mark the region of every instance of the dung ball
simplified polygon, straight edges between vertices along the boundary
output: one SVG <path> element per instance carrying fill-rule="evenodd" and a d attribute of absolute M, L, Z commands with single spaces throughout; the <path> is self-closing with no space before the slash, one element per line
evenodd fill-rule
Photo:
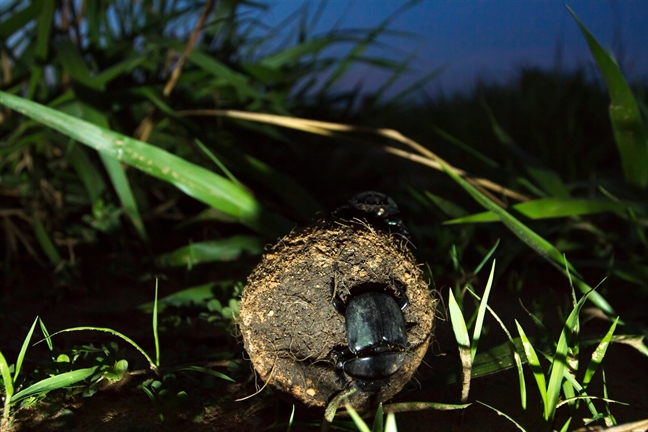
<path fill-rule="evenodd" d="M 341 392 L 354 388 L 358 390 L 347 399 L 355 409 L 364 410 L 397 394 L 413 376 L 422 360 L 431 341 L 436 302 L 422 276 L 422 272 L 401 236 L 377 230 L 365 223 L 323 222 L 295 231 L 283 238 L 263 255 L 261 262 L 250 275 L 242 295 L 239 324 L 245 348 L 256 371 L 263 381 L 309 406 L 325 407 L 330 400 Z M 335 299 L 347 304 L 360 291 L 378 287 L 398 300 L 404 293 L 410 302 L 402 309 L 407 341 L 396 351 L 402 365 L 397 371 L 385 379 L 370 382 L 350 376 L 340 364 L 340 355 L 353 356 L 348 347 L 344 311 L 335 305 Z"/>

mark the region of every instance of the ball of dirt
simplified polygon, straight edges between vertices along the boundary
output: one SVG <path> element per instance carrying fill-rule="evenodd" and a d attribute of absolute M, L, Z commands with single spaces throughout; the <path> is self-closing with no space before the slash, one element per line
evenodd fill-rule
<path fill-rule="evenodd" d="M 255 369 L 263 381 L 303 402 L 307 405 L 323 407 L 337 394 L 355 387 L 357 391 L 347 400 L 357 409 L 364 410 L 397 394 L 413 376 L 426 352 L 431 339 L 436 303 L 403 237 L 375 230 L 365 224 L 324 222 L 296 231 L 283 238 L 265 253 L 261 262 L 249 277 L 242 296 L 239 324 L 246 350 Z M 369 285 L 391 287 L 399 286 L 409 298 L 409 305 L 403 309 L 407 332 L 406 362 L 400 370 L 384 381 L 368 383 L 356 380 L 335 367 L 334 353 L 346 347 L 345 317 L 332 305 L 332 297 L 337 294 L 344 302 L 353 295 L 354 287 Z"/>

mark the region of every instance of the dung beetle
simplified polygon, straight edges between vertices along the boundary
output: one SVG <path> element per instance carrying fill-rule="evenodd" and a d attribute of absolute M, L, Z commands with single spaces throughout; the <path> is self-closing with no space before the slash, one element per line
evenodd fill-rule
<path fill-rule="evenodd" d="M 346 305 L 334 295 L 333 305 L 345 316 L 347 347 L 340 353 L 333 353 L 338 369 L 343 369 L 345 373 L 356 380 L 368 382 L 385 380 L 397 372 L 405 362 L 406 356 L 404 351 L 407 346 L 407 332 L 404 317 L 401 311 L 408 305 L 408 299 L 404 292 L 398 287 L 400 297 L 396 299 L 382 290 L 365 290 L 366 292 L 353 296 Z M 376 284 L 369 284 L 368 289 L 375 289 Z"/>
<path fill-rule="evenodd" d="M 408 238 L 409 234 L 405 228 L 400 217 L 396 216 L 400 211 L 394 200 L 388 196 L 382 193 L 373 191 L 367 191 L 358 194 L 353 197 L 344 205 L 335 210 L 330 214 L 335 218 L 349 220 L 356 218 L 365 220 L 373 226 L 384 229 L 388 231 L 394 230 Z"/>

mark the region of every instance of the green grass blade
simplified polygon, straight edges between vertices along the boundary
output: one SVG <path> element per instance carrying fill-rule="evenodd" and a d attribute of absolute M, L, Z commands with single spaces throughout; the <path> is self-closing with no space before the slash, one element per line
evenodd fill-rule
<path fill-rule="evenodd" d="M 206 300 L 214 298 L 213 288 L 218 284 L 215 281 L 207 284 L 196 286 L 179 291 L 157 301 L 158 312 L 162 312 L 169 306 L 179 307 L 205 303 Z M 138 306 L 138 309 L 148 312 L 152 312 L 154 308 L 154 302 L 150 302 Z"/>
<path fill-rule="evenodd" d="M 473 272 L 474 275 L 476 275 L 480 272 L 483 267 L 491 257 L 492 256 L 499 245 L 501 239 L 497 239 L 497 240 L 493 246 L 489 251 L 484 257 L 480 263 L 478 264 Z M 495 263 L 493 261 L 493 268 Z"/>
<path fill-rule="evenodd" d="M 51 263 L 56 266 L 63 260 L 51 239 L 47 233 L 39 218 L 35 214 L 32 220 L 33 220 L 34 232 L 38 241 Z"/>
<path fill-rule="evenodd" d="M 206 368 L 197 366 L 190 366 L 181 369 L 179 370 L 190 371 L 195 371 L 207 374 L 228 381 L 232 382 L 236 382 L 235 380 L 228 376 L 219 372 Z"/>
<path fill-rule="evenodd" d="M 12 403 L 16 403 L 23 399 L 34 395 L 51 391 L 69 386 L 85 379 L 93 375 L 98 368 L 94 367 L 81 369 L 64 373 L 42 380 L 15 394 Z"/>
<path fill-rule="evenodd" d="M 257 237 L 241 235 L 226 239 L 193 243 L 158 257 L 157 262 L 160 266 L 186 266 L 190 268 L 194 265 L 202 263 L 220 261 L 232 261 L 236 260 L 244 254 L 255 255 L 259 255 L 263 250 L 265 243 Z"/>
<path fill-rule="evenodd" d="M 395 414 L 392 412 L 388 413 L 386 420 L 385 431 L 386 432 L 397 432 L 397 427 L 396 423 Z"/>
<path fill-rule="evenodd" d="M 83 183 L 88 194 L 91 204 L 95 203 L 99 200 L 106 189 L 106 185 L 99 170 L 88 156 L 86 149 L 71 140 L 66 155 L 67 159 L 70 163 Z"/>
<path fill-rule="evenodd" d="M 1 351 L 0 352 L 0 376 L 2 377 L 3 383 L 5 390 L 5 401 L 4 416 L 8 418 L 9 412 L 8 407 L 14 392 L 13 381 L 10 370 L 9 365 Z"/>
<path fill-rule="evenodd" d="M 121 333 L 109 328 L 94 327 L 86 326 L 80 326 L 82 327 L 77 327 L 60 330 L 52 334 L 51 337 L 64 333 L 78 331 L 96 331 L 109 333 L 114 335 L 122 339 L 131 345 L 145 357 L 149 363 L 152 370 L 157 370 L 157 367 L 155 363 L 147 353 L 136 343 L 133 340 Z"/>
<path fill-rule="evenodd" d="M 77 46 L 70 40 L 59 40 L 54 45 L 57 54 L 57 58 L 62 64 L 64 68 L 68 73 L 71 79 L 84 86 L 96 90 L 103 91 L 103 86 L 97 84 L 93 78 L 89 69 L 87 68 L 86 63 L 81 54 Z"/>
<path fill-rule="evenodd" d="M 587 367 L 585 374 L 583 378 L 582 383 L 583 388 L 587 388 L 591 380 L 602 361 L 610 344 L 615 330 L 618 323 L 618 317 L 612 324 L 610 328 L 597 347 L 593 353 L 590 361 Z"/>
<path fill-rule="evenodd" d="M 476 401 L 478 403 L 485 406 L 494 411 L 499 415 L 503 416 L 516 426 L 520 431 L 526 432 L 526 429 L 525 429 L 511 417 L 503 412 L 485 403 L 480 401 Z"/>
<path fill-rule="evenodd" d="M 108 173 L 114 188 L 119 198 L 125 213 L 133 224 L 141 239 L 146 242 L 148 238 L 137 204 L 125 171 L 120 161 L 116 158 L 107 154 L 100 152 L 100 156 L 105 168 Z"/>
<path fill-rule="evenodd" d="M 223 163 L 199 140 L 197 138 L 195 141 L 196 144 L 210 159 L 227 177 L 231 182 L 240 187 L 242 187 L 242 185 Z"/>
<path fill-rule="evenodd" d="M 373 420 L 371 431 L 374 432 L 382 432 L 384 428 L 384 418 L 383 405 L 381 402 L 378 407 L 374 416 L 374 422 Z"/>
<path fill-rule="evenodd" d="M 38 16 L 38 14 L 41 10 L 41 6 L 38 2 L 34 2 L 17 12 L 13 13 L 9 18 L 3 21 L 0 27 L 0 40 L 5 41 L 12 35 Z"/>
<path fill-rule="evenodd" d="M 33 98 L 37 87 L 42 77 L 44 68 L 44 64 L 48 56 L 49 50 L 49 46 L 51 38 L 50 33 L 53 21 L 56 6 L 56 2 L 46 0 L 42 0 L 38 2 L 40 14 L 37 20 L 37 31 L 34 63 L 32 70 L 28 95 L 28 100 Z"/>
<path fill-rule="evenodd" d="M 242 223 L 256 230 L 271 234 L 286 232 L 290 229 L 291 224 L 283 218 L 268 212 L 245 190 L 235 185 L 228 180 L 202 167 L 195 165 L 159 148 L 92 124 L 30 101 L 4 92 L 0 92 L 0 103 L 18 111 L 62 133 L 99 151 L 110 155 L 150 175 L 171 183 L 190 196 L 235 217 Z"/>
<path fill-rule="evenodd" d="M 587 42 L 590 50 L 606 82 L 611 101 L 609 108 L 609 113 L 626 180 L 631 184 L 643 188 L 648 187 L 648 136 L 645 125 L 642 119 L 637 102 L 632 92 L 613 57 L 604 50 L 570 8 L 566 6 L 569 11 L 576 21 Z"/>
<path fill-rule="evenodd" d="M 50 335 L 42 319 L 39 319 L 39 323 L 41 328 L 41 330 L 45 338 L 47 344 L 50 351 L 53 351 L 53 346 Z"/>
<path fill-rule="evenodd" d="M 449 291 L 449 300 L 448 305 L 453 331 L 457 342 L 462 365 L 462 403 L 466 401 L 468 397 L 470 387 L 471 369 L 472 362 L 471 357 L 470 337 L 467 329 L 465 319 L 451 289 Z"/>
<path fill-rule="evenodd" d="M 452 135 L 443 130 L 436 126 L 433 126 L 433 131 L 442 138 L 462 150 L 478 159 L 484 164 L 488 167 L 496 169 L 500 167 L 500 164 L 482 153 L 478 151 L 471 146 L 458 139 Z"/>
<path fill-rule="evenodd" d="M 160 347 L 158 331 L 158 284 L 159 280 L 156 278 L 153 312 L 152 321 L 152 327 L 154 338 L 156 357 L 155 365 L 158 367 L 160 366 Z"/>
<path fill-rule="evenodd" d="M 535 220 L 577 216 L 595 214 L 605 212 L 611 212 L 622 215 L 626 212 L 627 206 L 620 202 L 616 202 L 600 199 L 589 199 L 571 198 L 549 197 L 517 204 L 513 205 L 512 208 L 529 218 Z M 459 218 L 444 222 L 444 224 L 473 223 L 493 222 L 501 220 L 498 216 L 492 212 L 484 212 Z"/>
<path fill-rule="evenodd" d="M 14 373 L 13 382 L 16 383 L 21 369 L 22 364 L 24 360 L 26 352 L 32 337 L 36 324 L 39 319 L 37 316 L 31 327 L 23 343 L 17 359 Z"/>
<path fill-rule="evenodd" d="M 429 200 L 433 202 L 443 213 L 450 217 L 459 218 L 465 216 L 467 213 L 465 209 L 450 200 L 444 198 L 426 191 L 425 190 L 425 194 Z"/>
<path fill-rule="evenodd" d="M 477 318 L 476 318 L 471 347 L 471 364 L 473 363 L 477 352 L 477 347 L 480 339 L 483 322 L 485 316 L 488 299 L 492 286 L 495 268 L 496 261 L 493 260 L 492 266 L 488 281 L 485 288 L 483 296 L 482 296 L 478 310 Z"/>
<path fill-rule="evenodd" d="M 493 131 L 499 141 L 515 154 L 518 159 L 522 162 L 525 169 L 528 174 L 542 189 L 546 193 L 555 197 L 569 197 L 569 192 L 564 183 L 560 177 L 555 171 L 544 165 L 541 161 L 514 142 L 505 130 L 500 126 L 490 108 L 482 98 L 482 105 L 486 111 L 488 117 Z"/>
<path fill-rule="evenodd" d="M 536 381 L 540 393 L 544 408 L 544 415 L 546 419 L 549 414 L 547 399 L 546 382 L 544 373 L 540 364 L 539 359 L 530 341 L 526 335 L 523 329 L 517 320 L 515 321 L 522 344 L 527 361 Z"/>
<path fill-rule="evenodd" d="M 570 341 L 578 322 L 578 316 L 583 305 L 586 301 L 590 293 L 586 293 L 578 302 L 571 312 L 564 325 L 553 358 L 549 382 L 547 386 L 547 396 L 548 414 L 545 418 L 549 425 L 553 421 L 559 398 L 564 377 L 567 367 L 567 359 Z"/>
<path fill-rule="evenodd" d="M 356 426 L 360 432 L 371 432 L 371 430 L 358 413 L 353 409 L 351 405 L 347 404 L 345 405 L 346 409 L 353 421 Z"/>
<path fill-rule="evenodd" d="M 239 98 L 243 100 L 248 99 L 261 99 L 259 92 L 251 85 L 247 76 L 234 71 L 224 64 L 215 59 L 209 55 L 202 52 L 198 49 L 194 49 L 187 59 L 210 74 L 219 79 L 219 81 L 233 87 L 237 92 Z M 171 45 L 181 53 L 185 48 L 183 43 L 172 43 Z"/>

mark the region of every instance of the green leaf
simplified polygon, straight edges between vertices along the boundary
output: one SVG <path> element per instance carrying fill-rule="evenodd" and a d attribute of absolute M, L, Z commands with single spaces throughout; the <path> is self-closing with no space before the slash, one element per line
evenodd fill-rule
<path fill-rule="evenodd" d="M 24 27 L 29 22 L 36 18 L 41 10 L 41 5 L 37 2 L 32 2 L 30 5 L 13 14 L 7 19 L 3 21 L 0 27 L 0 41 L 4 42 L 13 34 Z"/>
<path fill-rule="evenodd" d="M 516 326 L 522 342 L 522 346 L 530 368 L 534 376 L 540 393 L 544 408 L 544 417 L 547 418 L 549 414 L 547 399 L 546 381 L 544 373 L 538 357 L 533 346 L 518 321 L 515 319 Z"/>
<path fill-rule="evenodd" d="M 157 261 L 160 266 L 185 266 L 190 267 L 194 265 L 207 262 L 222 261 L 232 261 L 237 259 L 245 253 L 253 255 L 257 255 L 262 252 L 265 243 L 257 237 L 245 236 L 241 235 L 232 237 L 227 239 L 194 243 L 189 244 L 174 251 L 160 256 Z"/>
<path fill-rule="evenodd" d="M 613 212 L 619 214 L 625 214 L 626 207 L 623 203 L 600 199 L 589 199 L 571 198 L 549 197 L 517 204 L 511 207 L 528 218 L 535 220 L 586 215 L 607 212 Z M 459 218 L 444 222 L 444 224 L 477 223 L 500 221 L 499 217 L 495 214 L 491 212 L 484 212 Z"/>
<path fill-rule="evenodd" d="M 71 140 L 68 147 L 66 157 L 83 183 L 88 194 L 90 202 L 93 204 L 99 200 L 106 189 L 106 185 L 99 170 L 92 160 L 88 157 L 86 149 L 78 145 Z"/>
<path fill-rule="evenodd" d="M 583 388 L 587 388 L 598 367 L 601 363 L 612 340 L 613 335 L 615 330 L 618 323 L 618 317 L 612 324 L 610 328 L 598 345 L 596 349 L 593 353 L 590 361 L 587 367 L 585 374 L 583 378 L 582 383 Z"/>
<path fill-rule="evenodd" d="M 232 382 L 236 382 L 235 380 L 228 376 L 219 372 L 206 368 L 197 366 L 191 366 L 180 369 L 180 370 L 191 371 L 195 371 L 203 373 Z"/>
<path fill-rule="evenodd" d="M 0 352 L 0 376 L 2 377 L 3 383 L 5 390 L 5 417 L 8 416 L 8 404 L 11 400 L 14 391 L 13 382 L 9 365 L 1 351 Z"/>
<path fill-rule="evenodd" d="M 40 12 L 37 22 L 37 35 L 34 62 L 31 77 L 28 98 L 32 99 L 35 93 L 38 84 L 42 76 L 44 68 L 44 64 L 48 56 L 50 39 L 50 33 L 56 6 L 56 2 L 48 0 L 41 0 L 37 2 Z"/>
<path fill-rule="evenodd" d="M 489 295 L 492 287 L 496 261 L 493 260 L 492 266 L 488 281 L 485 288 L 483 296 L 482 296 L 478 310 L 478 314 L 475 323 L 471 347 L 471 364 L 473 363 L 477 352 L 478 345 L 481 335 L 482 328 L 488 302 Z"/>
<path fill-rule="evenodd" d="M 470 341 L 470 337 L 467 329 L 465 320 L 460 308 L 454 297 L 452 290 L 449 290 L 449 300 L 448 304 L 453 331 L 457 342 L 462 365 L 462 372 L 463 376 L 462 381 L 462 402 L 466 402 L 470 386 L 471 368 L 472 363 Z"/>
<path fill-rule="evenodd" d="M 13 379 L 14 383 L 16 382 L 24 360 L 26 352 L 32 337 L 36 324 L 39 319 L 40 318 L 36 317 L 23 343 L 17 359 L 14 375 Z"/>
<path fill-rule="evenodd" d="M 25 398 L 38 394 L 44 393 L 69 386 L 85 379 L 93 375 L 97 368 L 92 366 L 91 368 L 81 369 L 64 373 L 42 380 L 15 394 L 11 402 L 15 403 Z"/>
<path fill-rule="evenodd" d="M 614 58 L 604 50 L 570 8 L 566 6 L 576 21 L 582 32 L 602 74 L 606 82 L 611 101 L 609 108 L 609 113 L 626 180 L 631 184 L 643 188 L 648 187 L 648 136 L 645 125 L 642 119 L 637 102 L 631 90 L 623 76 Z"/>
<path fill-rule="evenodd" d="M 494 133 L 500 142 L 504 145 L 518 157 L 529 175 L 547 194 L 557 197 L 568 197 L 569 193 L 564 183 L 558 174 L 553 170 L 546 166 L 536 157 L 518 145 L 499 124 L 496 119 L 490 108 L 486 103 L 484 99 L 481 99 L 482 104 L 485 109 Z"/>
<path fill-rule="evenodd" d="M 231 284 L 228 282 L 214 282 L 185 289 L 158 300 L 157 304 L 159 312 L 162 312 L 166 307 L 171 306 L 177 307 L 203 304 L 206 300 L 214 298 L 213 288 L 218 285 Z M 154 308 L 154 302 L 150 302 L 145 304 L 140 305 L 138 309 L 148 312 L 152 312 Z"/>
<path fill-rule="evenodd" d="M 39 218 L 36 215 L 32 218 L 33 222 L 34 232 L 39 243 L 41 247 L 48 257 L 52 265 L 56 266 L 63 260 L 51 239 L 47 233 Z"/>
<path fill-rule="evenodd" d="M 123 162 L 174 185 L 187 194 L 209 205 L 235 217 L 242 223 L 256 230 L 272 234 L 284 233 L 290 229 L 291 224 L 283 218 L 268 212 L 245 190 L 213 172 L 184 160 L 164 150 L 151 145 L 103 128 L 44 106 L 4 92 L 0 92 L 0 103 L 31 117 L 56 130 L 103 153 L 110 155 Z"/>
<path fill-rule="evenodd" d="M 554 417 L 562 387 L 562 383 L 567 367 L 567 358 L 572 335 L 578 323 L 578 316 L 582 307 L 590 294 L 595 291 L 591 291 L 582 296 L 576 305 L 565 322 L 553 358 L 549 382 L 547 386 L 547 400 L 545 408 L 545 418 L 550 425 Z"/>

